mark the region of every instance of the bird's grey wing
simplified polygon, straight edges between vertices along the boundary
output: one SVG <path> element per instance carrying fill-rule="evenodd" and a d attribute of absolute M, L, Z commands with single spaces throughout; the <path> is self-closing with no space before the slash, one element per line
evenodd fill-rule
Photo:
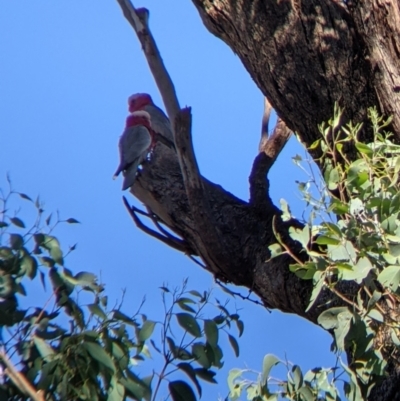
<path fill-rule="evenodd" d="M 122 158 L 124 161 L 126 167 L 137 159 L 142 157 L 142 161 L 146 156 L 151 144 L 151 136 L 147 128 L 143 126 L 133 126 L 135 127 L 128 128 L 124 134 L 121 138 L 120 143 L 120 149 Z"/>
<path fill-rule="evenodd" d="M 131 164 L 136 162 L 136 159 L 140 159 L 139 164 L 146 157 L 147 151 L 151 144 L 151 137 L 149 132 L 146 127 L 142 126 L 134 126 L 126 129 L 120 138 L 119 145 L 120 159 L 120 163 L 114 176 L 116 176 L 122 171 L 126 170 Z"/>
<path fill-rule="evenodd" d="M 136 177 L 138 167 L 140 163 L 140 159 L 138 158 L 125 169 L 123 173 L 124 177 L 122 188 L 122 190 L 125 190 L 130 188 L 134 184 Z"/>
<path fill-rule="evenodd" d="M 154 131 L 162 135 L 171 141 L 173 141 L 173 135 L 171 125 L 169 119 L 161 109 L 154 105 L 148 105 L 143 108 L 150 114 L 151 118 L 151 124 Z"/>

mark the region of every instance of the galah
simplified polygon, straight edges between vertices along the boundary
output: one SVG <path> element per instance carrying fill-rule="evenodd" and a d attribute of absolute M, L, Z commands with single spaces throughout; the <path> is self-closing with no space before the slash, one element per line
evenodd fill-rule
<path fill-rule="evenodd" d="M 152 129 L 150 114 L 143 110 L 139 111 L 135 111 L 127 117 L 125 129 L 119 140 L 120 163 L 114 175 L 114 180 L 122 171 L 124 178 L 122 190 L 125 190 L 131 187 L 134 183 L 138 167 L 146 158 L 154 145 L 154 133 Z"/>
<path fill-rule="evenodd" d="M 169 119 L 161 109 L 155 105 L 150 95 L 145 93 L 136 93 L 138 94 L 131 95 L 128 99 L 129 111 L 134 112 L 140 110 L 144 110 L 150 114 L 152 127 L 154 131 L 168 139 L 168 140 L 173 141 L 173 137 L 171 125 Z"/>

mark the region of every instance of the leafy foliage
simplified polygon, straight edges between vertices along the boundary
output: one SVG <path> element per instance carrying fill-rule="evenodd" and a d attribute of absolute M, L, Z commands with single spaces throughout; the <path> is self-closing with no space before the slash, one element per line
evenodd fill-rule
<path fill-rule="evenodd" d="M 216 383 L 214 370 L 223 367 L 223 352 L 219 345 L 220 336 L 227 335 L 235 353 L 239 354 L 239 346 L 231 331 L 232 322 L 240 336 L 243 330 L 243 323 L 236 312 L 231 314 L 225 304 L 212 300 L 210 291 L 187 290 L 186 280 L 181 289 L 170 290 L 167 286 L 161 287 L 162 296 L 165 312 L 163 321 L 153 321 L 139 311 L 128 314 L 122 312 L 121 305 L 110 308 L 102 285 L 94 274 L 89 272 L 78 272 L 74 274 L 65 264 L 68 254 L 74 250 L 74 246 L 64 253 L 60 243 L 53 233 L 57 225 L 63 222 L 69 224 L 79 223 L 74 217 L 63 221 L 59 218 L 51 225 L 52 216 L 44 217 L 45 209 L 38 198 L 35 202 L 26 194 L 19 194 L 22 199 L 32 204 L 36 212 L 35 222 L 31 227 L 18 216 L 9 217 L 10 201 L 18 194 L 10 188 L 7 194 L 1 193 L 0 252 L 0 325 L 4 327 L 0 360 L 8 369 L 0 385 L 0 398 L 11 400 L 37 399 L 44 400 L 99 400 L 118 401 L 127 399 L 146 400 L 155 400 L 162 383 L 167 383 L 172 400 L 196 400 L 202 393 L 202 382 Z M 28 280 L 39 280 L 46 292 L 47 283 L 51 282 L 51 288 L 46 305 L 22 309 L 20 305 L 21 296 L 28 296 L 24 284 Z M 163 361 L 161 371 L 146 376 L 140 375 L 140 368 L 145 361 L 152 357 L 152 353 L 159 354 Z M 206 312 L 215 317 L 207 318 L 202 315 Z M 90 301 L 83 306 L 81 298 Z M 160 342 L 153 339 L 162 337 Z"/>
<path fill-rule="evenodd" d="M 365 144 L 359 140 L 362 124 L 343 124 L 342 111 L 336 106 L 333 118 L 320 126 L 321 137 L 311 147 L 310 151 L 321 154 L 319 161 L 323 166 L 325 187 L 319 189 L 320 196 L 318 200 L 311 194 L 310 183 L 316 184 L 315 178 L 299 185 L 306 201 L 312 208 L 309 220 L 302 229 L 292 228 L 289 235 L 301 244 L 309 259 L 304 262 L 298 259 L 276 232 L 278 243 L 271 246 L 271 258 L 285 253 L 290 254 L 297 262 L 290 267 L 291 271 L 303 279 L 313 281 L 313 289 L 308 309 L 312 308 L 323 291 L 333 292 L 341 306 L 332 307 L 321 313 L 318 319 L 319 324 L 334 335 L 333 349 L 339 353 L 345 350 L 351 352 L 351 363 L 349 367 L 343 366 L 349 377 L 349 382 L 345 382 L 344 391 L 350 400 L 361 400 L 366 398 L 377 381 L 384 376 L 389 358 L 397 356 L 400 332 L 396 307 L 399 298 L 400 268 L 400 185 L 399 181 L 400 161 L 400 146 L 390 141 L 390 133 L 384 131 L 392 119 L 381 118 L 375 109 L 369 110 L 369 119 L 374 138 L 373 142 Z M 298 367 L 290 372 L 291 378 L 284 382 L 283 394 L 289 399 L 315 399 L 316 394 L 310 381 L 294 379 L 301 376 Z M 358 295 L 351 299 L 341 290 L 343 282 L 351 282 Z M 338 392 L 332 392 L 331 385 L 324 382 L 325 399 L 338 399 Z M 248 399 L 271 399 L 265 385 L 260 393 L 262 398 L 252 397 Z M 349 149 L 354 149 L 354 157 L 349 159 Z M 295 389 L 298 398 L 291 398 Z M 301 162 L 301 157 L 296 157 L 295 163 Z M 311 377 L 309 371 L 305 377 Z M 288 207 L 283 211 L 288 214 Z M 299 391 L 305 386 L 307 390 Z"/>
<path fill-rule="evenodd" d="M 326 400 L 335 401 L 340 400 L 339 393 L 335 384 L 337 377 L 335 368 L 331 369 L 316 368 L 309 371 L 305 374 L 301 371 L 300 367 L 280 360 L 272 354 L 264 356 L 262 373 L 256 373 L 249 370 L 233 369 L 228 376 L 229 398 L 233 401 L 237 400 L 245 391 L 248 400 L 259 401 L 277 401 L 283 397 L 289 400 L 298 400 L 307 401 Z M 285 367 L 287 371 L 287 376 L 286 380 L 282 380 L 276 379 L 271 376 L 271 372 L 276 365 L 281 365 Z M 257 375 L 256 380 L 251 378 L 255 374 Z"/>

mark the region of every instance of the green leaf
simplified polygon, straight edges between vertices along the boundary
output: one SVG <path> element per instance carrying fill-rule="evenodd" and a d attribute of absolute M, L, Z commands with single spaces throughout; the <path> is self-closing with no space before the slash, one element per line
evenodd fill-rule
<path fill-rule="evenodd" d="M 173 355 L 175 358 L 177 354 L 177 348 L 175 343 L 171 337 L 167 336 L 166 338 L 169 349 Z"/>
<path fill-rule="evenodd" d="M 400 266 L 397 266 L 393 265 L 395 266 L 390 266 L 386 267 L 383 271 L 381 271 L 377 278 L 380 283 L 384 286 L 389 288 L 394 292 L 398 290 L 400 279 Z"/>
<path fill-rule="evenodd" d="M 304 401 L 315 401 L 316 399 L 313 393 L 309 387 L 303 386 L 298 391 L 299 394 L 303 397 Z M 327 398 L 326 398 L 327 400 L 329 399 Z"/>
<path fill-rule="evenodd" d="M 144 399 L 149 401 L 151 397 L 151 392 L 150 388 L 144 380 L 142 380 L 132 372 L 130 370 L 126 370 L 128 378 L 126 379 L 123 377 L 119 380 L 121 384 L 123 384 L 126 390 L 130 392 L 134 397 L 135 399 L 140 400 Z"/>
<path fill-rule="evenodd" d="M 314 141 L 308 149 L 309 150 L 313 150 L 319 148 L 321 140 L 322 139 L 316 139 L 318 140 Z"/>
<path fill-rule="evenodd" d="M 176 315 L 178 322 L 181 327 L 192 335 L 197 338 L 202 336 L 201 335 L 201 331 L 200 327 L 195 318 L 191 315 L 187 313 L 177 313 Z"/>
<path fill-rule="evenodd" d="M 264 356 L 263 362 L 263 366 L 262 377 L 261 382 L 263 386 L 267 384 L 267 381 L 269 377 L 271 369 L 281 361 L 274 355 L 272 354 L 268 354 Z"/>
<path fill-rule="evenodd" d="M 316 271 L 313 278 L 314 285 L 309 304 L 305 312 L 309 311 L 317 299 L 320 293 L 324 286 L 325 280 L 325 272 L 320 271 Z"/>
<path fill-rule="evenodd" d="M 125 393 L 125 389 L 123 385 L 117 382 L 115 378 L 113 377 L 111 381 L 111 386 L 109 390 L 108 389 L 108 394 L 107 401 L 123 401 L 124 399 Z"/>
<path fill-rule="evenodd" d="M 25 225 L 23 221 L 17 217 L 12 217 L 14 218 L 10 218 L 11 223 L 16 226 L 20 228 L 25 228 Z"/>
<path fill-rule="evenodd" d="M 19 196 L 23 199 L 27 200 L 31 202 L 33 202 L 31 198 L 27 195 L 23 193 L 19 193 Z"/>
<path fill-rule="evenodd" d="M 62 266 L 64 262 L 63 261 L 63 255 L 60 246 L 60 244 L 57 238 L 53 236 L 41 234 L 34 236 L 36 241 L 38 245 L 46 249 L 49 253 L 51 257 L 54 261 Z"/>
<path fill-rule="evenodd" d="M 292 217 L 290 209 L 288 204 L 283 198 L 279 200 L 280 204 L 280 207 L 282 211 L 282 215 L 281 217 L 283 221 L 287 221 L 291 219 Z"/>
<path fill-rule="evenodd" d="M 289 234 L 292 239 L 297 241 L 301 243 L 304 249 L 307 249 L 308 244 L 310 240 L 310 229 L 308 225 L 305 225 L 303 229 L 300 229 L 292 227 L 289 228 Z"/>
<path fill-rule="evenodd" d="M 240 320 L 240 319 L 236 319 L 238 320 L 235 320 L 239 333 L 239 337 L 241 337 L 244 331 L 244 325 L 243 321 Z"/>
<path fill-rule="evenodd" d="M 95 284 L 97 280 L 97 276 L 92 273 L 86 272 L 80 272 L 74 276 L 74 280 L 75 279 L 77 284 L 84 286 L 89 286 L 89 287 Z"/>
<path fill-rule="evenodd" d="M 367 315 L 368 316 L 377 321 L 382 323 L 384 322 L 384 318 L 382 314 L 377 309 L 373 309 L 369 311 Z"/>
<path fill-rule="evenodd" d="M 192 354 L 194 355 L 196 362 L 206 369 L 210 368 L 214 359 L 214 355 L 212 355 L 212 359 L 210 353 L 212 353 L 212 350 L 208 349 L 203 343 L 196 343 L 192 345 Z"/>
<path fill-rule="evenodd" d="M 213 347 L 217 346 L 218 342 L 219 334 L 218 328 L 216 324 L 213 320 L 209 320 L 207 319 L 205 320 L 204 321 L 204 330 L 206 337 L 208 343 Z"/>
<path fill-rule="evenodd" d="M 340 229 L 337 225 L 332 223 L 327 222 L 323 224 L 324 227 L 334 234 L 340 238 L 342 237 L 342 233 Z"/>
<path fill-rule="evenodd" d="M 328 181 L 327 183 L 329 191 L 330 190 L 335 190 L 340 180 L 340 176 L 338 167 L 335 167 L 330 171 Z"/>
<path fill-rule="evenodd" d="M 37 336 L 33 336 L 33 340 L 36 347 L 39 353 L 42 357 L 42 358 L 48 362 L 52 360 L 55 354 L 55 352 L 51 346 L 45 341 Z"/>
<path fill-rule="evenodd" d="M 9 237 L 10 244 L 11 248 L 15 250 L 21 250 L 24 244 L 24 241 L 22 236 L 18 234 L 10 234 Z"/>
<path fill-rule="evenodd" d="M 30 279 L 32 279 L 36 277 L 38 266 L 36 259 L 29 255 L 30 254 L 25 254 L 21 261 L 21 267 L 25 272 Z"/>
<path fill-rule="evenodd" d="M 83 343 L 83 347 L 87 350 L 91 357 L 98 361 L 100 364 L 107 368 L 113 373 L 115 373 L 115 367 L 111 357 L 98 343 L 88 341 Z"/>
<path fill-rule="evenodd" d="M 205 381 L 215 384 L 217 384 L 217 382 L 214 378 L 214 377 L 216 374 L 215 372 L 208 369 L 202 368 L 195 368 L 194 370 L 196 374 L 196 376 L 200 378 Z"/>
<path fill-rule="evenodd" d="M 150 338 L 154 330 L 156 322 L 150 320 L 146 320 L 143 324 L 139 331 L 138 338 L 138 339 L 140 342 L 144 342 L 149 338 Z"/>
<path fill-rule="evenodd" d="M 370 261 L 367 257 L 364 257 L 359 259 L 356 265 L 351 269 L 340 269 L 341 264 L 337 265 L 340 275 L 343 280 L 354 280 L 360 284 L 363 279 L 366 278 L 373 267 Z"/>
<path fill-rule="evenodd" d="M 176 301 L 179 303 L 184 303 L 195 304 L 196 302 L 190 298 L 186 297 L 181 297 Z"/>
<path fill-rule="evenodd" d="M 117 340 L 113 340 L 112 343 L 112 354 L 115 358 L 115 362 L 119 365 L 120 369 L 123 370 L 127 368 L 129 364 L 129 350 L 127 346 Z"/>
<path fill-rule="evenodd" d="M 252 383 L 246 387 L 247 396 L 247 400 L 260 400 L 261 393 L 261 386 L 257 383 Z"/>
<path fill-rule="evenodd" d="M 335 330 L 334 328 L 335 339 L 336 345 L 339 350 L 344 351 L 345 351 L 346 346 L 345 341 L 345 339 L 350 329 L 353 316 L 348 310 L 339 314 L 338 315 L 338 326 Z"/>
<path fill-rule="evenodd" d="M 303 375 L 301 370 L 299 366 L 295 365 L 292 368 L 292 376 L 296 391 L 297 390 L 303 385 Z"/>
<path fill-rule="evenodd" d="M 99 316 L 101 319 L 106 320 L 107 318 L 106 314 L 105 313 L 101 308 L 99 305 L 95 304 L 90 304 L 89 303 L 88 308 L 92 314 Z"/>
<path fill-rule="evenodd" d="M 228 334 L 228 338 L 231 345 L 235 353 L 235 356 L 238 357 L 239 355 L 239 346 L 237 341 L 233 336 Z"/>
<path fill-rule="evenodd" d="M 190 363 L 182 362 L 177 364 L 177 367 L 189 376 L 189 377 L 195 385 L 198 392 L 200 398 L 202 395 L 202 390 L 200 385 L 197 379 L 195 370 L 194 369 L 191 365 Z"/>
<path fill-rule="evenodd" d="M 14 282 L 10 274 L 6 274 L 4 275 L 0 275 L 0 298 L 5 298 L 9 296 L 15 291 L 13 287 Z M 2 300 L 3 302 L 3 306 L 7 304 L 4 304 L 4 300 Z"/>
<path fill-rule="evenodd" d="M 222 361 L 223 357 L 223 353 L 221 348 L 217 345 L 216 347 L 211 347 L 207 342 L 206 347 L 206 352 L 209 359 L 213 366 L 220 368 L 224 367 L 223 366 L 223 362 Z"/>
<path fill-rule="evenodd" d="M 172 400 L 175 401 L 196 401 L 196 397 L 191 387 L 185 382 L 181 380 L 176 380 L 178 381 L 169 382 L 168 386 Z"/>
<path fill-rule="evenodd" d="M 52 214 L 50 214 L 45 221 L 46 225 L 49 226 L 51 221 Z"/>
<path fill-rule="evenodd" d="M 365 206 L 363 201 L 362 200 L 358 198 L 353 198 L 355 199 L 350 199 L 349 204 L 349 212 L 354 216 L 356 216 L 363 211 L 364 211 Z"/>
<path fill-rule="evenodd" d="M 360 142 L 356 142 L 355 145 L 355 146 L 359 152 L 365 154 L 370 157 L 373 155 L 373 151 L 369 146 L 365 144 Z"/>
<path fill-rule="evenodd" d="M 334 199 L 333 199 L 330 207 L 328 211 L 331 211 L 337 215 L 342 215 L 348 213 L 349 209 L 348 205 L 345 203 L 338 201 L 340 200 Z"/>
<path fill-rule="evenodd" d="M 235 368 L 236 369 L 231 369 L 229 372 L 227 380 L 228 386 L 230 393 L 230 398 L 232 398 L 232 394 L 237 394 L 235 395 L 240 396 L 240 391 L 238 395 L 237 392 L 237 383 L 236 379 L 240 377 L 242 375 L 243 371 L 243 370 Z"/>
<path fill-rule="evenodd" d="M 179 302 L 177 302 L 179 306 L 181 309 L 194 314 L 197 312 L 192 307 L 183 302 L 177 301 Z"/>
<path fill-rule="evenodd" d="M 333 329 L 337 327 L 338 327 L 338 316 L 340 313 L 347 312 L 349 308 L 345 307 L 334 307 L 324 311 L 319 315 L 317 320 L 318 322 L 324 329 L 329 330 Z"/>
<path fill-rule="evenodd" d="M 340 361 L 341 365 L 345 371 L 346 371 L 350 378 L 350 383 L 345 382 L 344 389 L 345 394 L 348 400 L 360 401 L 365 399 L 362 394 L 360 387 L 358 383 L 357 376 L 350 368 L 345 365 Z"/>
<path fill-rule="evenodd" d="M 136 327 L 137 325 L 134 319 L 130 318 L 130 317 L 123 313 L 118 310 L 113 310 L 113 319 L 118 320 L 116 321 L 121 321 L 130 325 Z"/>
<path fill-rule="evenodd" d="M 66 221 L 67 223 L 72 224 L 79 224 L 81 223 L 77 220 L 73 218 L 68 218 Z"/>
<path fill-rule="evenodd" d="M 340 242 L 338 239 L 322 235 L 315 240 L 316 245 L 317 244 L 322 245 L 336 245 L 340 243 Z"/>
<path fill-rule="evenodd" d="M 351 261 L 356 260 L 356 253 L 355 249 L 353 245 L 350 241 L 346 241 L 345 243 L 342 243 L 336 246 L 334 245 L 328 245 L 328 254 L 330 258 L 334 261 L 346 261 L 350 260 Z"/>
<path fill-rule="evenodd" d="M 39 257 L 39 259 L 42 265 L 47 267 L 52 268 L 55 266 L 55 262 L 52 258 L 46 257 Z"/>
<path fill-rule="evenodd" d="M 345 350 L 345 339 L 350 329 L 353 316 L 347 307 L 333 307 L 321 313 L 318 319 L 318 323 L 327 330 L 334 330 L 335 338 L 336 345 L 339 350 Z"/>
<path fill-rule="evenodd" d="M 190 294 L 197 297 L 201 299 L 202 298 L 204 297 L 199 293 L 199 292 L 195 290 L 193 290 L 189 291 Z"/>
<path fill-rule="evenodd" d="M 277 243 L 276 243 L 269 246 L 268 247 L 269 250 L 271 255 L 270 254 L 270 259 L 274 258 L 281 255 L 283 251 L 282 247 Z"/>
<path fill-rule="evenodd" d="M 400 347 L 400 340 L 396 333 L 394 328 L 392 328 L 391 331 L 391 338 L 394 344 L 398 347 Z"/>

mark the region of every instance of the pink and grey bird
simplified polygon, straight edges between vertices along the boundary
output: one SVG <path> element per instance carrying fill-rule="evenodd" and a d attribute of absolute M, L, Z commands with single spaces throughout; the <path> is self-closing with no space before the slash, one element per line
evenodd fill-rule
<path fill-rule="evenodd" d="M 121 136 L 119 141 L 120 163 L 114 175 L 114 179 L 122 172 L 124 176 L 123 186 L 122 189 L 125 190 L 131 187 L 134 183 L 138 167 L 146 158 L 154 145 L 154 133 L 152 128 L 150 115 L 145 111 L 135 111 L 127 117 L 125 130 Z"/>
<path fill-rule="evenodd" d="M 150 95 L 145 93 L 136 93 L 138 94 L 131 95 L 128 99 L 129 111 L 134 112 L 140 110 L 145 111 L 150 114 L 152 127 L 155 132 L 162 135 L 169 140 L 173 142 L 173 135 L 171 125 L 169 119 L 161 109 L 155 105 Z"/>

